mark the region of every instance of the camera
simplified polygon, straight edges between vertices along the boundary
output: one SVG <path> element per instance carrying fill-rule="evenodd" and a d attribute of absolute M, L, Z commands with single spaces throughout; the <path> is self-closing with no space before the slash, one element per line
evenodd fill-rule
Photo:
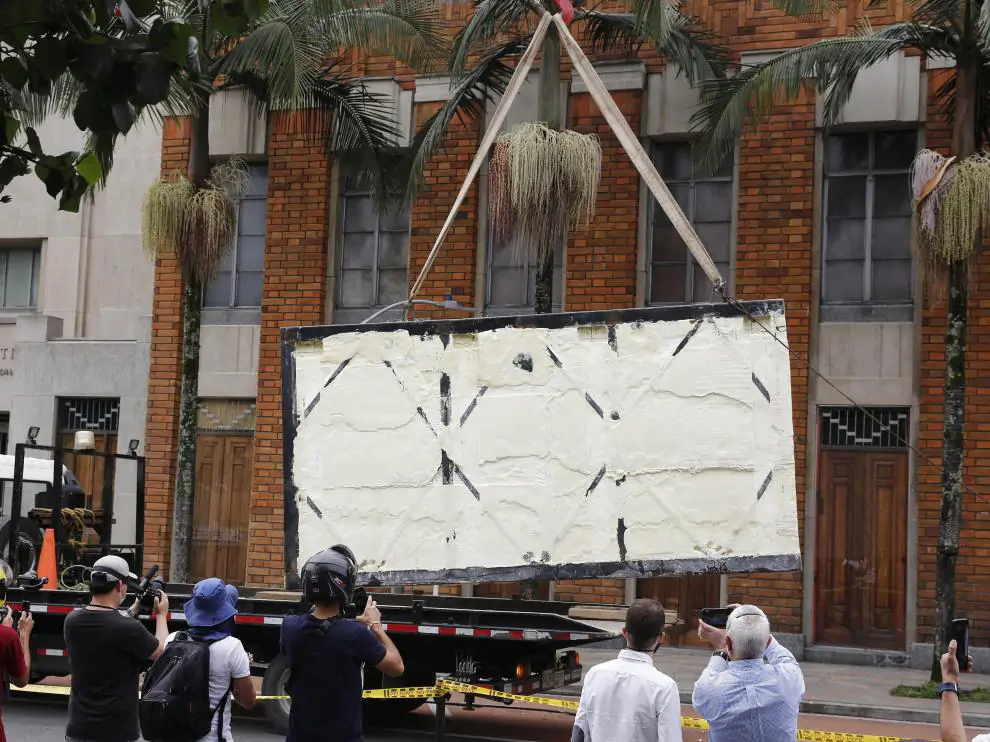
<path fill-rule="evenodd" d="M 356 587 L 353 592 L 351 603 L 345 607 L 344 615 L 349 618 L 355 618 L 363 614 L 368 604 L 369 596 L 364 587 Z"/>

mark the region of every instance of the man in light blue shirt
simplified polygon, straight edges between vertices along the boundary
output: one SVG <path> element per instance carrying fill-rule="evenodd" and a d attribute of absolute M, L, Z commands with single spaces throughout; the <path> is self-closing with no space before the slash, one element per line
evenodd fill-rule
<path fill-rule="evenodd" d="M 723 630 L 700 623 L 699 636 L 704 640 L 710 641 L 715 651 L 708 665 L 694 686 L 692 701 L 694 709 L 710 724 L 709 742 L 794 742 L 797 736 L 797 720 L 800 702 L 805 690 L 802 671 L 793 654 L 777 642 L 770 633 L 770 624 L 763 611 L 752 605 L 736 606 Z"/>

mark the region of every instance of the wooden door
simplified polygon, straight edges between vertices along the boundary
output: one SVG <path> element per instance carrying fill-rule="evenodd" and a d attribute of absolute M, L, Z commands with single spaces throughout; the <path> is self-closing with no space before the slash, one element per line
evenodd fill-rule
<path fill-rule="evenodd" d="M 191 573 L 195 580 L 216 576 L 233 584 L 243 584 L 245 580 L 250 500 L 252 483 L 253 437 L 246 435 L 218 435 L 200 434 L 197 439 L 196 488 L 193 512 L 193 529 L 191 547 Z"/>
<path fill-rule="evenodd" d="M 906 451 L 822 449 L 818 495 L 815 589 L 815 640 L 819 643 L 894 650 L 905 650 L 906 541 L 908 460 Z"/>
<path fill-rule="evenodd" d="M 660 601 L 666 611 L 675 611 L 681 624 L 667 627 L 667 639 L 664 643 L 673 646 L 703 646 L 697 634 L 698 623 L 702 608 L 720 607 L 720 576 L 716 574 L 695 575 L 643 578 L 637 580 L 637 597 L 654 599 Z"/>
<path fill-rule="evenodd" d="M 85 494 L 86 508 L 97 510 L 102 509 L 104 481 L 104 468 L 107 462 L 103 458 L 82 453 L 78 455 L 68 450 L 63 456 L 63 465 L 75 474 Z M 94 432 L 95 443 L 94 450 L 98 452 L 106 452 L 115 453 L 117 449 L 117 433 Z M 59 437 L 59 446 L 65 449 L 73 449 L 75 432 L 63 432 Z"/>

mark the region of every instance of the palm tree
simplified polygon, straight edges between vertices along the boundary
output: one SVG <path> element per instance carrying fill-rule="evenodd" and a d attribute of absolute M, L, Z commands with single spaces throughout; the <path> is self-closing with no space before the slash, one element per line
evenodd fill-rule
<path fill-rule="evenodd" d="M 322 133 L 327 149 L 348 173 L 359 169 L 371 178 L 377 195 L 384 197 L 392 168 L 395 131 L 387 104 L 370 94 L 348 67 L 351 52 L 389 56 L 417 71 L 430 70 L 446 59 L 446 41 L 438 30 L 432 0 L 388 0 L 371 4 L 357 0 L 260 0 L 242 5 L 257 9 L 253 18 L 227 16 L 223 0 L 173 0 L 167 4 L 171 13 L 186 20 L 194 30 L 186 76 L 173 80 L 161 106 L 146 113 L 192 117 L 187 173 L 166 173 L 149 191 L 144 207 L 146 247 L 154 254 L 168 253 L 177 256 L 184 284 L 182 307 L 182 353 L 178 459 L 174 494 L 170 581 L 188 581 L 195 471 L 201 312 L 204 286 L 214 278 L 231 246 L 236 224 L 236 199 L 247 178 L 242 166 L 235 162 L 211 168 L 209 129 L 211 98 L 225 89 L 243 88 L 257 113 L 298 112 L 301 128 Z M 76 109 L 80 91 L 70 78 L 64 78 L 48 101 L 35 101 L 34 114 L 69 113 Z M 113 142 L 91 142 L 108 172 L 112 163 Z"/>
<path fill-rule="evenodd" d="M 852 36 L 822 40 L 743 69 L 734 76 L 704 84 L 700 107 L 693 120 L 701 132 L 698 154 L 703 167 L 710 172 L 733 147 L 745 127 L 770 113 L 776 103 L 795 98 L 804 87 L 822 94 L 825 125 L 834 124 L 849 99 L 859 72 L 904 51 L 917 51 L 929 58 L 942 57 L 955 61 L 955 74 L 934 94 L 952 120 L 952 152 L 959 161 L 948 161 L 930 150 L 919 153 L 912 168 L 913 192 L 918 212 L 915 248 L 930 286 L 944 280 L 940 292 L 947 292 L 947 316 L 940 524 L 937 549 L 935 644 L 931 679 L 940 678 L 939 657 L 947 645 L 955 609 L 955 567 L 959 551 L 963 453 L 966 331 L 968 292 L 968 261 L 978 246 L 982 228 L 990 223 L 990 159 L 979 153 L 990 140 L 990 32 L 990 3 L 977 0 L 913 0 L 905 5 L 909 19 L 874 30 L 865 21 Z M 772 0 L 780 9 L 791 14 L 819 16 L 834 7 L 826 0 Z"/>
<path fill-rule="evenodd" d="M 597 192 L 601 155 L 595 138 L 563 130 L 560 69 L 561 43 L 555 27 L 550 25 L 543 45 L 539 76 L 539 124 L 525 124 L 499 139 L 492 151 L 490 171 L 492 216 L 499 236 L 506 237 L 538 265 L 534 309 L 538 313 L 552 312 L 554 254 L 563 248 L 569 228 L 588 222 Z M 559 12 L 557 0 L 473 0 L 473 14 L 455 39 L 449 70 L 452 82 L 450 100 L 419 131 L 412 148 L 412 193 L 428 159 L 442 144 L 447 128 L 456 115 L 479 124 L 484 120 L 487 102 L 504 94 L 515 63 L 529 45 L 542 14 Z M 582 33 L 593 52 L 634 56 L 643 45 L 653 46 L 678 73 L 683 73 L 693 85 L 700 80 L 724 75 L 725 50 L 712 42 L 695 20 L 681 12 L 679 3 L 632 0 L 630 12 L 603 12 L 579 0 L 574 3 L 575 35 Z M 547 200 L 545 193 L 567 196 Z"/>

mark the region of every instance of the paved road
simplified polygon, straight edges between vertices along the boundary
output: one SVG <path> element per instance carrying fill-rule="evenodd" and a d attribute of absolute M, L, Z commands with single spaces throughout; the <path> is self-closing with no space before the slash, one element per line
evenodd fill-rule
<path fill-rule="evenodd" d="M 571 719 L 569 715 L 538 711 L 522 711 L 517 708 L 483 708 L 472 712 L 455 709 L 449 723 L 448 742 L 477 742 L 481 740 L 511 740 L 521 742 L 569 742 Z M 16 699 L 3 712 L 7 738 L 12 742 L 27 740 L 34 742 L 63 742 L 66 712 L 64 699 L 40 701 Z M 910 739 L 929 740 L 939 739 L 936 726 L 853 719 L 840 717 L 806 716 L 801 718 L 801 727 L 808 729 L 901 737 Z M 425 708 L 396 722 L 380 724 L 368 730 L 365 742 L 423 742 L 432 738 L 433 717 Z M 237 742 L 276 742 L 280 739 L 262 718 L 238 718 L 234 725 L 234 736 Z M 705 733 L 687 730 L 683 742 L 705 742 Z"/>

